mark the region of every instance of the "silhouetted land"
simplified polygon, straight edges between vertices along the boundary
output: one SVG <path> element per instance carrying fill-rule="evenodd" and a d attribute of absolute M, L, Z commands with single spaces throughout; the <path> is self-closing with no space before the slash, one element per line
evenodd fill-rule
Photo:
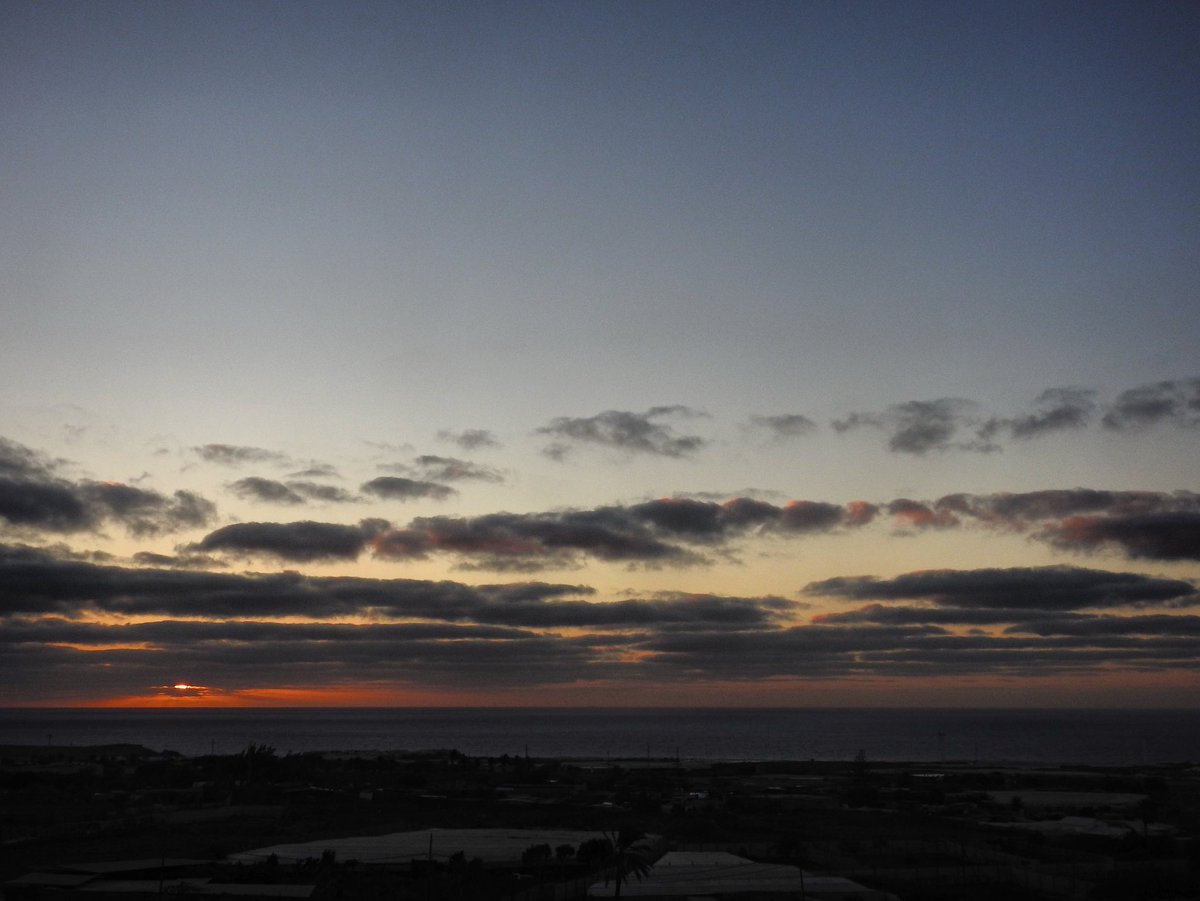
<path fill-rule="evenodd" d="M 841 762 L 690 763 L 676 760 L 568 761 L 514 757 L 471 758 L 455 752 L 280 754 L 265 746 L 250 746 L 238 755 L 189 757 L 123 745 L 97 747 L 0 747 L 0 876 L 5 881 L 68 864 L 100 861 L 190 859 L 190 870 L 217 882 L 313 885 L 315 897 L 524 897 L 556 882 L 582 886 L 603 872 L 605 856 L 576 847 L 535 851 L 504 866 L 473 861 L 469 848 L 456 858 L 372 867 L 328 856 L 303 863 L 229 863 L 225 855 L 284 843 L 440 828 L 573 829 L 612 837 L 622 833 L 661 836 L 660 848 L 720 850 L 842 875 L 909 899 L 960 897 L 1200 898 L 1200 769 L 1188 767 L 1009 769 L 975 764 L 875 764 L 864 758 Z M 36 887 L 9 884 L 7 897 L 50 897 Z"/>

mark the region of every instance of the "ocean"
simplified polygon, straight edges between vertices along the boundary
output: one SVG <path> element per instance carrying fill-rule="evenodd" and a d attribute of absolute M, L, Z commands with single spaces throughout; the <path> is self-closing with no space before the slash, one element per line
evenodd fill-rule
<path fill-rule="evenodd" d="M 523 755 L 578 759 L 679 758 L 695 760 L 851 760 L 861 751 L 869 761 L 975 761 L 983 763 L 1119 766 L 1200 761 L 1200 710 L 896 709 L 511 709 L 273 708 L 165 710 L 95 709 L 0 709 L 0 744 L 63 745 L 133 743 L 192 756 L 235 753 L 251 743 L 268 744 L 282 754 L 324 750 L 409 750 L 454 749 L 471 756 Z"/>

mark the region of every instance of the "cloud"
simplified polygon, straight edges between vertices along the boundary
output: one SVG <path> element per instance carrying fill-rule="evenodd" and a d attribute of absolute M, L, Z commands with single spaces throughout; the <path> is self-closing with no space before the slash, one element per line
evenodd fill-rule
<path fill-rule="evenodd" d="M 168 497 L 157 492 L 113 482 L 86 482 L 79 487 L 83 495 L 96 508 L 102 511 L 102 517 L 121 523 L 133 536 L 146 537 L 205 526 L 215 518 L 216 508 L 213 503 L 192 492 L 180 490 Z"/>
<path fill-rule="evenodd" d="M 57 476 L 59 463 L 32 449 L 6 439 L 0 439 L 0 516 L 11 525 L 62 532 L 81 530 L 94 526 L 98 512 L 89 508 L 77 485 Z"/>
<path fill-rule="evenodd" d="M 966 442 L 953 441 L 960 429 L 976 423 L 970 412 L 976 407 L 973 402 L 959 398 L 942 398 L 928 401 L 911 401 L 890 406 L 886 411 L 879 413 L 853 413 L 832 423 L 833 428 L 840 433 L 864 427 L 881 428 L 889 433 L 888 448 L 894 452 L 922 456 L 932 451 L 955 449 L 988 452 L 998 449 L 982 436 Z"/>
<path fill-rule="evenodd" d="M 41 453 L 18 443 L 0 437 L 0 477 L 27 480 L 49 480 L 62 461 L 52 460 Z"/>
<path fill-rule="evenodd" d="M 843 433 L 864 427 L 875 428 L 884 428 L 886 421 L 882 414 L 853 412 L 840 419 L 832 420 L 831 425 L 836 432 Z"/>
<path fill-rule="evenodd" d="M 1155 614 L 1122 616 L 1082 614 L 1065 614 L 1055 616 L 1021 621 L 1010 626 L 1006 631 L 1010 633 L 1028 633 L 1048 636 L 1057 635 L 1086 636 L 1131 635 L 1200 636 L 1200 616 Z"/>
<path fill-rule="evenodd" d="M 232 524 L 213 531 L 198 542 L 187 546 L 186 550 L 193 552 L 218 552 L 239 556 L 269 556 L 293 562 L 314 562 L 330 560 L 354 560 L 361 554 L 370 539 L 389 527 L 384 520 L 367 519 L 355 526 L 307 521 L 284 523 L 253 522 Z"/>
<path fill-rule="evenodd" d="M 1107 410 L 1102 420 L 1104 427 L 1116 431 L 1135 431 L 1145 429 L 1162 422 L 1171 422 L 1181 426 L 1193 427 L 1200 423 L 1200 377 L 1180 380 L 1168 380 L 1141 386 L 1122 392 L 1117 399 Z"/>
<path fill-rule="evenodd" d="M 58 532 L 76 531 L 94 528 L 96 524 L 96 511 L 90 509 L 75 487 L 61 480 L 37 481 L 0 477 L 0 516 L 11 525 Z"/>
<path fill-rule="evenodd" d="M 1189 492 L 1175 492 L 1113 491 L 1077 488 L 1073 489 L 1054 489 L 1017 493 L 1000 493 L 983 495 L 957 494 L 945 495 L 934 503 L 936 509 L 962 515 L 996 527 L 1019 530 L 1044 521 L 1084 513 L 1115 515 L 1183 510 L 1200 510 L 1200 496 Z"/>
<path fill-rule="evenodd" d="M 806 501 L 789 501 L 780 513 L 779 525 L 784 531 L 801 532 L 817 532 L 826 531 L 843 522 L 846 514 L 841 506 L 824 502 Z"/>
<path fill-rule="evenodd" d="M 605 561 L 688 567 L 710 562 L 698 549 L 723 546 L 753 532 L 785 536 L 823 532 L 842 527 L 859 527 L 870 522 L 876 508 L 861 501 L 843 506 L 815 501 L 793 501 L 782 507 L 750 498 L 735 498 L 723 503 L 686 498 L 665 498 L 633 505 L 527 513 L 499 513 L 470 518 L 422 517 L 378 537 L 371 543 L 378 556 L 394 559 L 421 559 L 435 553 L 449 553 L 467 557 L 468 568 L 529 571 L 547 567 L 578 567 L 581 556 Z"/>
<path fill-rule="evenodd" d="M 942 607 L 970 609 L 1035 610 L 1055 611 L 1163 605 L 1191 605 L 1200 603 L 1195 586 L 1188 581 L 1064 566 L 1047 567 L 964 570 L 937 570 L 909 573 L 890 579 L 867 577 L 841 577 L 810 583 L 804 590 L 804 594 L 853 600 L 916 600 Z"/>
<path fill-rule="evenodd" d="M 778 415 L 754 415 L 749 418 L 749 427 L 767 432 L 775 440 L 782 440 L 809 435 L 817 430 L 817 424 L 806 416 L 799 414 L 782 414 Z"/>
<path fill-rule="evenodd" d="M 410 464 L 383 464 L 378 468 L 407 475 L 414 475 L 425 480 L 440 482 L 455 481 L 480 481 L 498 483 L 505 481 L 503 474 L 495 468 L 457 458 L 434 455 L 421 455 L 414 458 Z"/>
<path fill-rule="evenodd" d="M 1110 491 L 1078 488 L 984 495 L 950 494 L 928 503 L 902 498 L 888 503 L 885 509 L 909 529 L 952 528 L 970 523 L 997 530 L 1028 533 L 1030 539 L 1045 542 L 1062 551 L 1084 553 L 1112 549 L 1132 558 L 1178 561 L 1200 559 L 1200 494 L 1185 492 Z"/>
<path fill-rule="evenodd" d="M 988 453 L 1001 449 L 994 441 L 1002 435 L 1022 442 L 1055 432 L 1083 430 L 1089 426 L 1100 408 L 1093 388 L 1070 386 L 1045 389 L 1036 399 L 1031 411 L 1010 417 L 992 416 L 983 420 L 975 414 L 978 404 L 958 397 L 908 401 L 874 412 L 852 412 L 830 423 L 839 434 L 865 427 L 887 431 L 889 450 L 921 456 L 933 451 L 962 450 Z M 1200 426 L 1200 378 L 1159 381 L 1123 391 L 1112 404 L 1105 407 L 1101 422 L 1109 431 L 1142 431 L 1165 421 L 1181 427 Z M 776 418 L 785 426 L 789 417 L 752 417 L 754 425 L 769 429 Z M 797 423 L 802 432 L 809 431 L 803 422 Z M 969 438 L 961 434 L 966 431 L 974 432 Z"/>
<path fill-rule="evenodd" d="M 612 507 L 603 509 L 615 522 L 618 518 L 628 521 L 627 529 L 648 526 L 657 532 L 691 541 L 713 541 L 726 539 L 732 531 L 739 532 L 747 527 L 771 521 L 779 516 L 779 508 L 767 503 L 745 499 L 730 501 L 731 506 L 686 498 L 663 498 L 623 508 Z"/>
<path fill-rule="evenodd" d="M 219 569 L 225 567 L 225 562 L 210 555 L 190 553 L 183 553 L 174 555 L 162 554 L 154 552 L 143 551 L 135 553 L 131 558 L 134 563 L 141 566 L 159 568 L 203 569 Z"/>
<path fill-rule="evenodd" d="M 595 590 L 583 585 L 524 582 L 470 586 L 459 582 L 307 576 L 298 573 L 242 574 L 127 568 L 60 559 L 42 550 L 0 545 L 0 607 L 8 617 L 23 614 L 74 616 L 97 611 L 123 616 L 252 617 L 274 616 L 341 617 L 366 614 L 455 622 L 527 627 L 570 627 L 601 626 L 619 629 L 658 624 L 764 626 L 781 621 L 802 605 L 776 596 L 744 598 L 707 594 L 661 593 L 647 597 L 608 602 L 586 600 Z"/>
<path fill-rule="evenodd" d="M 993 419 L 982 430 L 988 438 L 1001 429 L 1006 430 L 1014 439 L 1029 439 L 1056 431 L 1082 429 L 1088 425 L 1096 409 L 1095 390 L 1076 387 L 1049 388 L 1037 398 L 1036 409 L 1032 412 L 1008 419 Z"/>
<path fill-rule="evenodd" d="M 247 477 L 232 483 L 229 487 L 240 497 L 246 500 L 271 503 L 294 505 L 306 503 L 305 497 L 290 488 L 282 482 L 258 477 Z"/>
<path fill-rule="evenodd" d="M 447 486 L 431 482 L 391 476 L 380 476 L 360 485 L 361 492 L 385 499 L 404 501 L 427 498 L 438 500 L 443 500 L 456 494 L 455 490 Z"/>
<path fill-rule="evenodd" d="M 289 474 L 288 478 L 295 479 L 330 478 L 339 478 L 341 477 L 336 468 L 329 464 L 321 463 L 313 463 L 312 465 L 304 469 Z"/>
<path fill-rule="evenodd" d="M 44 550 L 0 545 L 0 665 L 5 673 L 3 690 L 15 698 L 79 698 L 81 685 L 106 696 L 139 693 L 164 682 L 163 671 L 191 673 L 203 684 L 232 690 L 262 686 L 388 686 L 410 688 L 600 684 L 640 685 L 792 677 L 809 679 L 1080 675 L 1128 671 L 1191 672 L 1200 650 L 1200 616 L 1141 612 L 1115 616 L 1115 610 L 1197 605 L 1191 584 L 1131 574 L 1060 568 L 913 573 L 890 580 L 844 577 L 810 585 L 809 592 L 853 599 L 876 595 L 905 604 L 881 604 L 796 622 L 802 604 L 787 599 L 664 592 L 612 601 L 598 600 L 587 586 L 526 581 L 474 586 L 448 581 L 307 576 L 299 573 L 243 574 L 119 566 L 62 558 Z M 946 627 L 972 627 L 966 635 Z"/>
<path fill-rule="evenodd" d="M 924 503 L 901 497 L 886 504 L 886 512 L 903 524 L 917 529 L 934 528 L 943 529 L 958 525 L 959 521 L 947 507 L 930 506 Z"/>
<path fill-rule="evenodd" d="M 332 503 L 354 503 L 360 501 L 358 497 L 339 487 L 301 480 L 290 480 L 285 484 L 291 490 L 309 499 L 321 502 Z"/>
<path fill-rule="evenodd" d="M 305 504 L 309 499 L 331 503 L 350 503 L 358 500 L 355 496 L 341 488 L 308 481 L 296 480 L 289 480 L 285 482 L 257 477 L 248 477 L 236 481 L 229 486 L 234 492 L 244 499 L 249 501 L 290 505 Z"/>
<path fill-rule="evenodd" d="M 950 439 L 964 420 L 964 410 L 973 406 L 971 402 L 960 399 L 946 398 L 930 401 L 911 401 L 892 408 L 895 425 L 889 440 L 889 450 L 920 455 L 932 450 L 942 450 L 949 446 Z M 983 450 L 988 448 L 967 445 L 957 445 L 966 449 Z"/>
<path fill-rule="evenodd" d="M 690 456 L 706 445 L 705 439 L 695 435 L 678 434 L 671 426 L 658 421 L 670 417 L 693 418 L 707 415 L 685 406 L 675 405 L 654 407 L 642 413 L 609 410 L 590 417 L 558 417 L 536 432 L 557 439 L 547 446 L 545 453 L 555 459 L 562 459 L 572 446 L 595 445 L 616 449 L 629 453 L 641 453 L 676 458 Z"/>
<path fill-rule="evenodd" d="M 455 444 L 464 450 L 469 451 L 480 449 L 499 448 L 503 446 L 491 431 L 480 429 L 469 429 L 461 431 L 442 430 L 437 433 L 439 440 Z"/>
<path fill-rule="evenodd" d="M 950 494 L 933 501 L 899 498 L 879 505 L 858 499 L 844 505 L 812 500 L 793 500 L 781 506 L 753 498 L 737 497 L 723 503 L 686 497 L 663 498 L 631 505 L 523 513 L 498 513 L 475 517 L 423 517 L 373 538 L 369 547 L 386 559 L 421 559 L 436 554 L 458 555 L 464 569 L 527 572 L 550 568 L 578 568 L 586 559 L 663 566 L 687 566 L 712 563 L 705 549 L 727 548 L 751 536 L 780 538 L 863 528 L 884 513 L 907 531 L 959 528 L 968 525 L 1024 533 L 1064 551 L 1089 552 L 1109 547 L 1132 557 L 1166 560 L 1196 560 L 1195 516 L 1200 515 L 1200 493 L 1120 492 L 1079 488 L 984 495 Z M 274 498 L 280 487 L 294 495 L 332 502 L 349 502 L 356 498 L 332 486 L 244 478 L 235 485 L 258 496 Z M 454 490 L 445 485 L 398 477 L 380 477 L 363 485 L 364 492 L 391 499 L 443 498 Z M 185 519 L 182 505 L 173 508 L 176 525 Z M 166 529 L 145 521 L 141 534 Z"/>
<path fill-rule="evenodd" d="M 814 617 L 814 621 L 824 624 L 841 625 L 867 624 L 904 626 L 919 625 L 958 625 L 981 626 L 1011 623 L 1015 615 L 1008 608 L 999 609 L 936 608 L 920 606 L 892 606 L 874 603 L 849 611 L 824 614 Z M 1025 616 L 1029 611 L 1022 611 Z"/>
<path fill-rule="evenodd" d="M 663 563 L 681 565 L 697 562 L 696 554 L 655 537 L 651 530 L 613 508 L 589 511 L 570 511 L 546 514 L 492 514 L 473 518 L 427 517 L 413 520 L 408 527 L 380 535 L 372 544 L 377 555 L 391 559 L 422 558 L 433 552 L 448 552 L 477 558 L 476 564 L 490 560 L 511 560 L 536 561 L 551 565 L 575 566 L 578 553 L 609 562 Z"/>
<path fill-rule="evenodd" d="M 0 439 L 0 519 L 20 530 L 64 533 L 97 530 L 107 523 L 116 523 L 137 537 L 148 537 L 207 525 L 216 515 L 215 504 L 190 491 L 177 491 L 171 496 L 123 483 L 86 480 L 73 481 L 56 475 L 62 463 L 16 443 Z"/>
<path fill-rule="evenodd" d="M 255 447 L 221 444 L 214 443 L 192 448 L 195 453 L 207 462 L 228 466 L 236 466 L 246 463 L 267 463 L 286 464 L 290 461 L 286 454 Z"/>
<path fill-rule="evenodd" d="M 1200 511 L 1171 511 L 1112 516 L 1073 516 L 1045 527 L 1038 536 L 1061 550 L 1091 551 L 1106 547 L 1119 548 L 1127 557 L 1168 561 L 1200 561 Z"/>

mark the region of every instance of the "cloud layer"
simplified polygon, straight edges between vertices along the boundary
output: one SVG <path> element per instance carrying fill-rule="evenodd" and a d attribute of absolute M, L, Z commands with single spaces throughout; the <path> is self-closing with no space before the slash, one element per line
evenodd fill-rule
<path fill-rule="evenodd" d="M 169 495 L 123 483 L 68 479 L 61 475 L 62 464 L 14 442 L 0 439 L 0 520 L 16 529 L 61 533 L 94 532 L 109 524 L 121 526 L 132 535 L 142 538 L 205 526 L 216 517 L 216 508 L 213 503 L 191 491 L 177 491 Z"/>
<path fill-rule="evenodd" d="M 307 576 L 298 573 L 234 574 L 131 568 L 62 558 L 46 551 L 0 545 L 0 662 L 7 675 L 0 697 L 70 698 L 83 685 L 119 695 L 188 678 L 223 692 L 269 686 L 326 688 L 370 683 L 444 690 L 548 684 L 678 684 L 717 680 L 1002 676 L 1012 677 L 1123 671 L 1190 672 L 1200 648 L 1200 617 L 1186 612 L 1200 604 L 1193 582 L 1069 567 L 943 571 L 905 574 L 894 578 L 842 577 L 809 584 L 807 596 L 872 604 L 804 619 L 804 603 L 783 598 L 660 593 L 635 598 L 601 599 L 587 586 L 538 582 L 468 585 L 459 582 Z"/>
<path fill-rule="evenodd" d="M 642 413 L 608 410 L 590 417 L 557 417 L 537 432 L 554 440 L 545 449 L 545 453 L 555 459 L 562 459 L 572 449 L 579 446 L 594 445 L 633 454 L 645 454 L 676 458 L 693 455 L 708 443 L 699 435 L 681 434 L 668 422 L 672 419 L 693 419 L 706 414 L 683 405 L 656 406 Z"/>

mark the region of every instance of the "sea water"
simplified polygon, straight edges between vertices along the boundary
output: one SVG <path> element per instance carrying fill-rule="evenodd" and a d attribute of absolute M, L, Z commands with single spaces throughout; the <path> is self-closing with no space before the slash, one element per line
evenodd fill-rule
<path fill-rule="evenodd" d="M 699 760 L 850 760 L 860 752 L 870 761 L 968 761 L 1033 764 L 1077 764 L 1115 766 L 1200 761 L 1200 710 L 892 709 L 764 709 L 438 708 L 434 709 L 352 708 L 266 708 L 262 709 L 0 709 L 0 744 L 77 745 L 128 743 L 190 755 L 235 753 L 251 743 L 271 745 L 281 754 L 326 750 L 409 750 L 454 749 L 471 756 L 525 755 L 556 758 L 679 758 Z"/>

